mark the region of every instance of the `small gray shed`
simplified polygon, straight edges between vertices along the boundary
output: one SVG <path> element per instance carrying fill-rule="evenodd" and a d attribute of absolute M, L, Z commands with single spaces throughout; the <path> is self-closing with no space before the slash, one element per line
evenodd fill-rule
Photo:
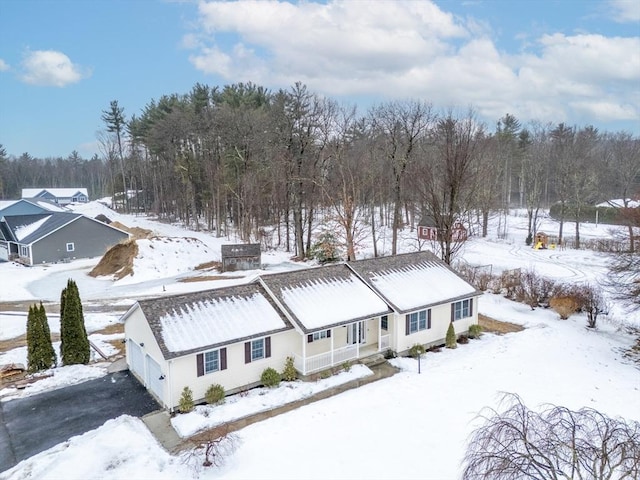
<path fill-rule="evenodd" d="M 260 244 L 231 244 L 229 245 L 221 245 L 222 272 L 241 270 L 252 270 L 261 268 L 261 251 Z"/>

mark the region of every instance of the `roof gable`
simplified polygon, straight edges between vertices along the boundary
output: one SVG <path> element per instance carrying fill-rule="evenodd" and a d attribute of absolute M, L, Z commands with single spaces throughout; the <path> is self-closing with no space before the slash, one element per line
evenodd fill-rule
<path fill-rule="evenodd" d="M 26 188 L 22 189 L 22 198 L 32 198 L 44 196 L 48 194 L 56 198 L 71 198 L 79 194 L 88 197 L 88 192 L 86 188 L 76 187 L 72 187 L 68 188 Z"/>
<path fill-rule="evenodd" d="M 449 302 L 458 298 L 478 294 L 477 290 L 431 252 L 417 252 L 387 257 L 375 258 L 350 262 L 349 266 L 355 271 L 399 313 L 403 313 L 435 305 Z"/>
<path fill-rule="evenodd" d="M 166 359 L 182 356 L 193 352 L 237 342 L 254 337 L 291 329 L 291 325 L 279 311 L 262 286 L 256 283 L 219 289 L 142 301 L 138 304 L 145 316 Z"/>
<path fill-rule="evenodd" d="M 390 312 L 388 305 L 344 264 L 339 264 L 270 275 L 264 275 L 259 278 L 274 295 L 293 320 L 306 332 L 348 323 L 388 313 Z"/>

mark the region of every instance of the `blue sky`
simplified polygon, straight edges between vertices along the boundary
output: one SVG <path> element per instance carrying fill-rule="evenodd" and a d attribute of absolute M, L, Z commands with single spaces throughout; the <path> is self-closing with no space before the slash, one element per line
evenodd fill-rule
<path fill-rule="evenodd" d="M 224 1 L 216 2 L 129 0 L 68 1 L 4 0 L 0 2 L 0 142 L 12 156 L 27 152 L 36 157 L 67 156 L 75 149 L 86 159 L 99 152 L 96 133 L 105 128 L 100 117 L 111 101 L 117 99 L 127 115 L 139 113 L 147 102 L 164 94 L 188 92 L 197 81 L 211 86 L 250 81 L 276 91 L 302 81 L 314 92 L 342 101 L 358 103 L 363 114 L 370 105 L 395 99 L 425 99 L 439 109 L 474 107 L 478 118 L 493 128 L 497 119 L 509 112 L 521 120 L 598 126 L 601 130 L 626 130 L 640 135 L 640 2 L 629 0 L 578 0 L 358 1 L 287 2 L 273 1 Z"/>

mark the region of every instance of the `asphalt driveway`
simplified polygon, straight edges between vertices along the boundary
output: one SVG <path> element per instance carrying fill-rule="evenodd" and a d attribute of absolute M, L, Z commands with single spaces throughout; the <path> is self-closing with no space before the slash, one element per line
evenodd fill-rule
<path fill-rule="evenodd" d="M 128 370 L 108 374 L 98 379 L 24 398 L 0 403 L 0 472 L 6 471 L 21 461 L 47 449 L 70 438 L 101 426 L 104 422 L 124 414 L 139 417 L 159 409 L 159 405 Z"/>

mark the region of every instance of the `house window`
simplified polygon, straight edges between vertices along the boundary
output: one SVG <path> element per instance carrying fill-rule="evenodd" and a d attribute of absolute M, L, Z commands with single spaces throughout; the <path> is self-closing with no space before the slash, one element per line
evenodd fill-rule
<path fill-rule="evenodd" d="M 217 350 L 213 350 L 195 355 L 196 356 L 197 376 L 202 376 L 206 374 L 227 369 L 227 349 L 223 347 Z"/>
<path fill-rule="evenodd" d="M 331 336 L 331 331 L 329 330 L 324 330 L 322 331 L 312 333 L 314 334 L 309 334 L 308 337 L 308 343 L 322 339 L 330 338 Z"/>
<path fill-rule="evenodd" d="M 255 340 L 251 342 L 251 361 L 255 361 L 264 358 L 265 355 L 264 350 L 264 339 L 258 339 L 260 340 Z"/>
<path fill-rule="evenodd" d="M 29 257 L 29 251 L 28 246 L 22 246 L 21 244 L 20 249 L 20 253 L 21 257 Z"/>
<path fill-rule="evenodd" d="M 452 305 L 452 320 L 459 320 L 465 318 L 472 317 L 472 299 L 467 299 L 457 302 Z"/>
<path fill-rule="evenodd" d="M 250 363 L 253 361 L 271 357 L 271 337 L 265 337 L 260 339 L 251 341 L 245 342 L 244 348 L 245 352 L 245 363 Z"/>
<path fill-rule="evenodd" d="M 423 310 L 416 312 L 411 313 L 406 315 L 406 333 L 407 335 L 431 328 L 431 310 L 429 309 L 427 310 Z"/>
<path fill-rule="evenodd" d="M 219 358 L 220 358 L 218 349 L 213 351 L 205 352 L 204 355 L 204 373 L 206 374 L 214 372 L 220 370 Z"/>
<path fill-rule="evenodd" d="M 74 243 L 66 243 L 66 251 L 69 252 L 73 252 L 75 249 Z"/>
<path fill-rule="evenodd" d="M 384 330 L 388 330 L 388 317 L 387 315 L 383 315 L 381 318 L 381 328 Z"/>

